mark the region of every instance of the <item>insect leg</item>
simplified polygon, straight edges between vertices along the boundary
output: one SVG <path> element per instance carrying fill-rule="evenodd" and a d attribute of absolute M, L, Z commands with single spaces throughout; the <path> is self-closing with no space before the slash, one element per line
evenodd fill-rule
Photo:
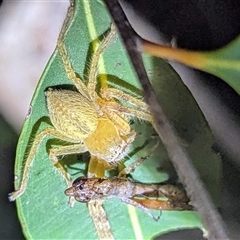
<path fill-rule="evenodd" d="M 132 199 L 126 198 L 120 198 L 121 200 L 122 201 L 126 203 L 134 206 L 145 212 L 147 214 L 152 218 L 154 219 L 152 220 L 158 221 L 160 218 L 160 216 L 157 217 L 152 214 L 150 210 L 141 204 L 137 202 Z"/>
<path fill-rule="evenodd" d="M 169 205 L 168 201 L 161 200 L 155 199 L 143 198 L 145 199 L 134 198 L 133 200 L 139 203 L 149 209 L 162 210 L 175 210 Z"/>

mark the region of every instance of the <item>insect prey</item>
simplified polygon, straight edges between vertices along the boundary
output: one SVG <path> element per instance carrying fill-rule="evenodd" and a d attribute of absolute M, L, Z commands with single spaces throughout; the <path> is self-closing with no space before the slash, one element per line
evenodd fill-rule
<path fill-rule="evenodd" d="M 146 184 L 130 180 L 131 179 L 126 178 L 126 175 L 133 172 L 142 162 L 148 159 L 151 154 L 155 151 L 159 144 L 159 140 L 149 150 L 147 155 L 141 157 L 125 168 L 119 173 L 118 177 L 106 178 L 95 178 L 97 177 L 90 178 L 83 176 L 79 177 L 73 182 L 72 186 L 65 190 L 65 194 L 70 197 L 74 197 L 75 200 L 79 202 L 86 203 L 96 200 L 95 201 L 103 200 L 115 197 L 119 198 L 123 203 L 130 204 L 142 210 L 156 221 L 159 221 L 160 216 L 156 217 L 151 213 L 150 209 L 163 210 L 193 210 L 193 207 L 189 204 L 190 200 L 184 190 L 176 186 L 169 184 Z M 168 200 L 161 200 L 157 198 L 165 198 Z"/>
<path fill-rule="evenodd" d="M 149 208 L 157 209 L 162 210 L 192 210 L 192 206 L 189 203 L 189 199 L 184 191 L 176 186 L 168 184 L 145 184 L 137 182 L 134 182 L 126 178 L 118 177 L 114 177 L 106 179 L 104 178 L 88 178 L 83 176 L 76 179 L 73 183 L 71 187 L 65 190 L 65 194 L 68 196 L 73 196 L 78 202 L 87 203 L 91 200 L 102 200 L 117 197 L 123 202 L 130 204 L 142 210 L 150 216 L 156 221 L 160 218 L 155 216 L 150 212 Z M 156 199 L 151 201 L 150 197 L 159 198 L 167 198 L 167 201 L 158 200 Z M 144 201 L 148 201 L 145 203 Z"/>

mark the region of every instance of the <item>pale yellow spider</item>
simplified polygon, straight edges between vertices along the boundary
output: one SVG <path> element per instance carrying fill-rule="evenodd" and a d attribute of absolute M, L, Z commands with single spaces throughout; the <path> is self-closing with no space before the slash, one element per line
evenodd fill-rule
<path fill-rule="evenodd" d="M 61 36 L 58 41 L 58 50 L 63 62 L 67 76 L 76 87 L 77 91 L 69 90 L 58 90 L 50 88 L 45 92 L 50 120 L 53 126 L 46 128 L 36 136 L 26 160 L 19 189 L 9 195 L 9 199 L 13 201 L 24 193 L 27 187 L 28 176 L 30 168 L 34 159 L 38 148 L 44 138 L 48 135 L 72 144 L 50 149 L 49 157 L 52 163 L 56 166 L 67 182 L 69 188 L 72 183 L 71 179 L 68 173 L 58 161 L 58 156 L 74 154 L 78 154 L 89 151 L 91 157 L 88 171 L 99 177 L 103 177 L 105 169 L 110 165 L 115 165 L 122 160 L 129 150 L 129 146 L 133 141 L 135 137 L 135 132 L 130 128 L 129 121 L 129 117 L 141 119 L 152 122 L 152 117 L 146 104 L 140 100 L 118 89 L 106 87 L 100 89 L 100 93 L 96 93 L 96 78 L 99 60 L 101 54 L 114 37 L 115 33 L 113 25 L 108 34 L 92 56 L 88 80 L 86 84 L 78 77 L 77 77 L 69 59 Z"/>

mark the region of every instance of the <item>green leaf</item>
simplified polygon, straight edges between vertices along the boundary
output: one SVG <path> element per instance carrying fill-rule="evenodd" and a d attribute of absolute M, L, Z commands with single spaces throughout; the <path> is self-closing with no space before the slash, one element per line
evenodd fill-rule
<path fill-rule="evenodd" d="M 217 50 L 211 51 L 200 52 L 168 47 L 159 45 L 143 40 L 142 44 L 143 50 L 148 53 L 154 56 L 157 56 L 161 58 L 169 59 L 177 61 L 191 67 L 210 73 L 222 79 L 228 84 L 240 95 L 240 78 L 239 80 L 240 72 L 240 36 L 235 39 L 227 45 Z"/>
<path fill-rule="evenodd" d="M 221 78 L 222 79 L 227 83 L 239 94 L 240 94 L 240 37 L 238 37 L 226 46 L 216 51 L 214 51 L 207 53 L 203 53 L 204 55 L 205 60 L 205 64 L 202 69 L 202 70 L 210 73 Z"/>
<path fill-rule="evenodd" d="M 26 239 L 94 239 L 98 238 L 86 204 L 78 203 L 71 209 L 68 204 L 68 199 L 64 194 L 66 183 L 48 159 L 48 152 L 51 147 L 63 144 L 57 140 L 46 138 L 39 147 L 30 173 L 26 192 L 17 201 L 17 205 L 19 217 Z M 178 76 L 168 64 L 150 57 L 144 57 L 147 70 L 152 80 L 154 86 L 169 118 L 177 131 L 182 141 L 197 167 L 203 175 L 205 182 L 215 197 L 218 196 L 219 189 L 220 167 L 220 160 L 211 150 L 213 139 L 207 123 L 193 98 Z M 112 233 L 116 239 L 149 239 L 157 235 L 173 230 L 188 228 L 203 228 L 198 213 L 191 211 L 163 211 L 160 221 L 156 222 L 143 212 L 116 199 L 109 199 L 104 202 L 104 207 L 110 222 Z M 67 51 L 74 68 L 80 77 L 86 75 L 91 51 L 91 42 L 104 33 L 110 26 L 110 18 L 101 1 L 76 1 L 75 11 L 71 25 L 65 39 Z M 46 108 L 44 91 L 49 87 L 69 87 L 71 82 L 66 76 L 61 59 L 56 50 L 52 56 L 40 80 L 31 103 L 32 108 L 31 113 L 26 120 L 18 143 L 15 172 L 18 179 L 15 183 L 17 189 L 19 185 L 25 157 L 28 153 L 35 136 L 42 130 L 51 124 L 47 117 L 48 113 Z M 109 85 L 141 97 L 141 90 L 119 38 L 105 50 L 99 68 L 100 78 L 107 77 Z M 159 148 L 140 166 L 136 170 L 132 175 L 134 179 L 144 183 L 153 182 L 162 182 L 174 176 L 164 147 L 160 144 Z M 154 131 L 150 124 L 136 121 L 131 125 L 137 132 L 137 136 L 126 159 L 126 166 L 141 156 L 146 156 L 156 139 L 150 140 Z M 62 161 L 74 180 L 78 176 L 86 174 L 88 154 L 84 154 L 80 160 L 77 156 L 64 157 Z M 153 214 L 158 215 L 159 211 L 153 211 Z"/>

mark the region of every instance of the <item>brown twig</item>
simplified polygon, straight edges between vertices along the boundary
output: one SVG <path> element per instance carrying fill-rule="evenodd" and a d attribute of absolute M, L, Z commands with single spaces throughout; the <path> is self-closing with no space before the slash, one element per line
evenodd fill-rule
<path fill-rule="evenodd" d="M 215 208 L 209 195 L 199 177 L 198 173 L 193 166 L 187 154 L 178 142 L 177 137 L 172 128 L 157 99 L 156 95 L 147 75 L 140 52 L 138 51 L 137 42 L 138 37 L 129 23 L 121 7 L 117 0 L 105 0 L 106 5 L 118 29 L 133 66 L 141 84 L 145 94 L 145 98 L 150 107 L 152 113 L 155 119 L 155 128 L 167 150 L 169 156 L 175 168 L 180 179 L 184 185 L 193 204 L 199 213 L 208 232 L 208 238 L 217 240 L 222 239 L 229 239 L 226 232 L 225 226 L 219 214 Z"/>

